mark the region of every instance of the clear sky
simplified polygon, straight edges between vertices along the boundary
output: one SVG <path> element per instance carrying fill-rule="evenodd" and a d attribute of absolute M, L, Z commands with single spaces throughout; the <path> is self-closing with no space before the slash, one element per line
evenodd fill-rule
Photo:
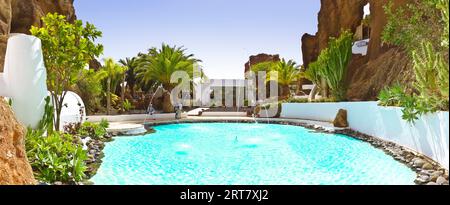
<path fill-rule="evenodd" d="M 122 58 L 136 56 L 138 52 L 144 52 L 151 47 L 160 47 L 163 42 L 172 45 L 183 46 L 188 49 L 187 51 L 203 61 L 202 65 L 208 77 L 226 79 L 243 79 L 244 65 L 248 60 L 248 56 L 260 53 L 278 54 L 287 59 L 293 59 L 300 64 L 302 63 L 301 50 L 301 37 L 305 32 L 314 34 L 317 30 L 317 14 L 320 8 L 320 0 L 186 0 L 129 0 L 125 1 L 109 0 L 75 0 L 76 13 L 79 19 L 95 24 L 104 33 L 99 42 L 105 46 L 104 57 L 112 57 L 117 60 Z"/>

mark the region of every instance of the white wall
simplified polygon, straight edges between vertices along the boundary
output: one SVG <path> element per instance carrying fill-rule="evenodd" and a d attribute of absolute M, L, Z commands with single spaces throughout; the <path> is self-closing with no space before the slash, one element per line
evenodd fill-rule
<path fill-rule="evenodd" d="M 413 124 L 411 124 L 402 119 L 402 112 L 401 108 L 391 107 L 382 107 L 377 105 L 377 102 L 348 102 L 344 103 L 306 103 L 302 104 L 288 103 L 282 105 L 282 118 L 290 118 L 323 121 L 333 121 L 339 108 L 348 110 L 348 119 L 351 129 L 376 137 L 389 141 L 391 141 L 419 152 L 435 160 L 448 169 L 449 167 L 449 112 L 440 112 L 423 116 Z"/>
<path fill-rule="evenodd" d="M 0 77 L 0 95 L 11 98 L 12 100 L 12 107 L 17 118 L 24 126 L 35 128 L 40 120 L 41 120 L 44 113 L 45 99 L 47 97 L 46 74 L 46 70 L 44 66 L 44 62 L 41 47 L 41 41 L 35 37 L 22 34 L 12 34 L 8 40 L 5 60 L 4 73 Z"/>

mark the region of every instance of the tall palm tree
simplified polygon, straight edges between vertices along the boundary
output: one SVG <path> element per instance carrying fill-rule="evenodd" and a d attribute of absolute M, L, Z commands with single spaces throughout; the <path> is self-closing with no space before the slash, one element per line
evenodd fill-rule
<path fill-rule="evenodd" d="M 277 81 L 278 85 L 281 86 L 281 91 L 282 91 L 280 96 L 283 98 L 288 98 L 290 95 L 290 86 L 300 78 L 300 67 L 292 60 L 287 61 L 283 58 L 281 61 L 275 62 L 264 62 L 257 64 L 252 67 L 252 71 L 255 72 L 264 71 L 268 72 L 266 83 L 274 80 Z M 271 72 L 278 72 L 278 79 L 272 79 L 274 78 L 268 74 Z"/>
<path fill-rule="evenodd" d="M 175 111 L 174 110 L 170 97 L 170 92 L 178 85 L 171 82 L 171 77 L 174 72 L 179 71 L 185 71 L 191 77 L 193 76 L 195 63 L 201 61 L 194 58 L 192 54 L 188 55 L 183 47 L 171 46 L 163 44 L 161 48 L 152 48 L 148 50 L 148 54 L 141 55 L 138 60 L 138 67 L 136 71 L 136 76 L 142 84 L 147 86 L 152 83 L 156 82 L 162 85 L 165 91 L 163 95 L 163 111 L 167 113 Z"/>
<path fill-rule="evenodd" d="M 285 59 L 283 59 L 277 63 L 276 62 L 271 71 L 279 72 L 278 73 L 278 77 L 277 81 L 280 86 L 281 86 L 282 90 L 282 94 L 281 96 L 285 98 L 290 97 L 291 92 L 290 91 L 290 86 L 298 80 L 300 76 L 300 66 L 299 66 L 292 60 L 287 61 L 287 63 Z"/>
<path fill-rule="evenodd" d="M 131 95 L 134 96 L 135 94 L 136 76 L 135 72 L 137 67 L 138 67 L 138 62 L 136 57 L 134 57 L 132 58 L 121 59 L 119 62 L 119 63 L 128 68 L 127 69 L 125 80 L 130 89 Z"/>
<path fill-rule="evenodd" d="M 107 115 L 111 114 L 110 113 L 111 107 L 111 98 L 113 90 L 115 92 L 120 82 L 121 82 L 126 71 L 126 68 L 117 64 L 112 58 L 108 58 L 104 60 L 105 64 L 102 68 L 107 74 L 106 83 L 106 88 L 107 108 Z"/>

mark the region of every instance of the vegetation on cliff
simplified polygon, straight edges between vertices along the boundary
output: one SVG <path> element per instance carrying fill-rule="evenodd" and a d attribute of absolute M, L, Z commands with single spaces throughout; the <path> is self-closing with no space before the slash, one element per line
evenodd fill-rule
<path fill-rule="evenodd" d="M 390 4 L 385 7 L 386 12 L 389 20 L 385 28 L 383 35 L 383 40 L 388 43 L 402 47 L 407 51 L 412 61 L 416 80 L 412 86 L 415 89 L 409 91 L 398 87 L 388 88 L 380 94 L 381 105 L 399 105 L 403 107 L 403 118 L 411 122 L 415 121 L 421 115 L 442 110 L 448 110 L 449 104 L 449 56 L 448 52 L 449 46 L 448 40 L 449 34 L 449 0 L 430 0 L 418 1 L 419 0 L 393 11 Z M 402 96 L 395 104 L 389 103 L 400 96 Z M 400 90 L 405 94 L 400 94 Z"/>

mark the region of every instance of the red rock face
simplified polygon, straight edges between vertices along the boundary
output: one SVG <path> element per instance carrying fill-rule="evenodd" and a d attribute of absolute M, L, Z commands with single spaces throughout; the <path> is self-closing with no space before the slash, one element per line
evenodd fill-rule
<path fill-rule="evenodd" d="M 370 2 L 371 14 L 371 20 L 370 24 L 371 30 L 371 36 L 367 56 L 354 55 L 350 63 L 348 70 L 347 83 L 349 87 L 348 96 L 349 100 L 376 100 L 379 92 L 384 88 L 397 82 L 404 82 L 406 85 L 413 81 L 413 74 L 411 65 L 405 53 L 399 49 L 383 45 L 381 38 L 382 33 L 387 22 L 387 18 L 383 8 L 390 0 L 322 0 L 318 19 L 319 19 L 318 31 L 315 36 L 309 34 L 305 34 L 302 39 L 302 48 L 304 63 L 306 69 L 310 63 L 316 60 L 321 50 L 327 47 L 329 38 L 339 36 L 341 31 L 348 29 L 355 33 L 356 28 L 360 25 L 364 15 L 364 6 Z M 394 9 L 404 5 L 412 0 L 393 0 Z"/>
<path fill-rule="evenodd" d="M 0 100 L 0 185 L 28 185 L 35 184 L 32 169 L 27 160 L 24 143 L 24 128 L 17 121 L 10 107 L 2 100 Z"/>
<path fill-rule="evenodd" d="M 7 36 L 11 33 L 22 33 L 29 34 L 29 31 L 32 25 L 38 26 L 41 25 L 41 18 L 47 14 L 56 12 L 63 15 L 67 16 L 68 20 L 72 21 L 76 19 L 75 10 L 73 6 L 73 0 L 4 0 L 0 0 L 0 72 L 3 70 L 4 56 L 6 49 Z"/>
<path fill-rule="evenodd" d="M 266 62 L 276 62 L 281 60 L 279 55 L 260 54 L 259 54 L 255 56 L 250 56 L 249 60 L 245 65 L 245 73 L 246 73 L 251 70 L 250 69 L 251 65 L 255 65 L 259 63 Z"/>

